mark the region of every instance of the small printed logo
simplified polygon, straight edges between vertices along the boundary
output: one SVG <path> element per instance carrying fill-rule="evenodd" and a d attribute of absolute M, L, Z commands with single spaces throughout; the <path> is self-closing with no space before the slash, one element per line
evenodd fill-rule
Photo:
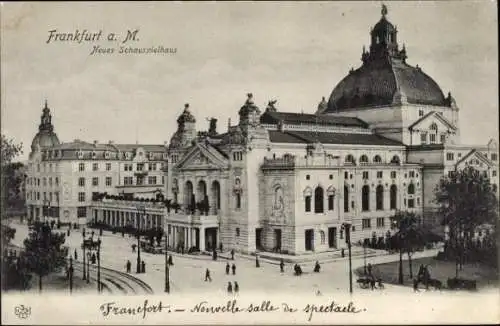
<path fill-rule="evenodd" d="M 28 318 L 31 314 L 31 307 L 28 307 L 24 305 L 18 305 L 20 306 L 16 306 L 14 311 L 15 315 L 19 318 L 24 319 Z"/>

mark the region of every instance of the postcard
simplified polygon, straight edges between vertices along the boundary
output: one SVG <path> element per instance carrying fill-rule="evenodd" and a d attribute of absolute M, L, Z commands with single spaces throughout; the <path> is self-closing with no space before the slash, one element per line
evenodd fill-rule
<path fill-rule="evenodd" d="M 497 2 L 245 2 L 1 2 L 1 22 L 2 324 L 370 324 L 499 323 L 498 240 L 498 25 Z"/>

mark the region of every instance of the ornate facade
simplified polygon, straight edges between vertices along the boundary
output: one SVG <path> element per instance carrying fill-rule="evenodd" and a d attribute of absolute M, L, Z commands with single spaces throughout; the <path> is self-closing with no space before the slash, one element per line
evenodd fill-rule
<path fill-rule="evenodd" d="M 352 242 L 384 238 L 391 232 L 390 218 L 398 210 L 417 212 L 422 223 L 437 225 L 440 218 L 435 214 L 434 189 L 440 178 L 466 165 L 472 165 L 490 177 L 495 189 L 498 183 L 498 145 L 494 140 L 483 146 L 469 146 L 460 144 L 459 123 L 459 109 L 450 93 L 445 97 L 437 83 L 420 68 L 407 64 L 408 52 L 397 43 L 397 29 L 388 21 L 386 8 L 380 20 L 371 30 L 369 51 L 363 50 L 361 67 L 350 72 L 333 90 L 329 99 L 322 99 L 313 114 L 284 112 L 272 100 L 263 111 L 255 103 L 250 93 L 239 110 L 239 121 L 235 126 L 229 121 L 226 132 L 217 132 L 217 119 L 211 119 L 208 131 L 197 131 L 195 119 L 187 103 L 177 120 L 178 128 L 166 145 L 103 145 L 80 142 L 60 144 L 51 135 L 52 143 L 37 141 L 43 147 L 34 149 L 30 162 L 31 179 L 41 180 L 43 174 L 34 167 L 59 162 L 55 170 L 60 172 L 58 185 L 71 184 L 73 202 L 63 203 L 69 207 L 78 206 L 79 177 L 93 178 L 93 173 L 79 170 L 80 164 L 102 163 L 112 178 L 111 186 L 100 189 L 110 194 L 140 196 L 140 182 L 146 163 L 157 168 L 147 170 L 149 174 L 157 176 L 156 183 L 144 186 L 149 194 L 161 193 L 167 202 L 145 205 L 145 218 L 137 213 L 136 202 L 125 199 L 86 202 L 93 213 L 85 215 L 88 221 L 94 219 L 117 226 L 133 224 L 139 227 L 165 227 L 171 246 L 208 250 L 221 246 L 244 252 L 271 251 L 293 254 L 334 250 L 345 247 L 342 223 L 350 223 Z M 35 208 L 42 203 L 29 197 L 28 205 Z M 39 192 L 39 185 L 28 189 L 28 193 Z"/>

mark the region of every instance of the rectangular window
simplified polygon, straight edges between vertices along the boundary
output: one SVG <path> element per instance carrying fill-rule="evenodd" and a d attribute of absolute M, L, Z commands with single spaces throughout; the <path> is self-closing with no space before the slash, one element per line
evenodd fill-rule
<path fill-rule="evenodd" d="M 106 171 L 110 171 L 111 169 L 111 163 L 106 163 Z"/>
<path fill-rule="evenodd" d="M 396 178 L 396 171 L 391 171 L 391 178 L 394 179 Z"/>
<path fill-rule="evenodd" d="M 381 218 L 377 218 L 377 226 L 378 228 L 383 227 L 384 227 L 385 220 L 382 216 Z"/>
<path fill-rule="evenodd" d="M 453 161 L 454 159 L 454 153 L 450 153 L 450 152 L 446 154 L 446 157 L 448 161 Z"/>
<path fill-rule="evenodd" d="M 427 141 L 427 134 L 426 132 L 422 132 L 420 135 L 421 141 L 421 143 L 425 144 Z"/>
<path fill-rule="evenodd" d="M 157 179 L 156 176 L 149 176 L 148 179 L 148 184 L 153 185 L 155 185 L 157 180 L 155 179 Z"/>
<path fill-rule="evenodd" d="M 496 153 L 492 153 L 491 155 L 491 159 L 492 161 L 496 161 L 497 159 L 497 154 Z"/>
<path fill-rule="evenodd" d="M 453 177 L 454 171 L 448 171 L 448 177 L 451 178 Z"/>
<path fill-rule="evenodd" d="M 380 178 L 378 179 L 383 178 L 383 171 L 377 171 L 377 178 Z"/>
<path fill-rule="evenodd" d="M 53 196 L 52 192 L 49 192 L 49 202 L 52 202 L 53 198 Z"/>
<path fill-rule="evenodd" d="M 99 184 L 99 178 L 97 177 L 93 177 L 92 180 L 92 185 L 94 186 L 98 186 Z"/>
<path fill-rule="evenodd" d="M 85 163 L 79 163 L 79 171 L 85 171 Z"/>
<path fill-rule="evenodd" d="M 410 171 L 409 174 L 410 178 L 414 178 L 415 176 L 415 171 Z"/>
<path fill-rule="evenodd" d="M 408 207 L 410 208 L 414 208 L 415 206 L 415 204 L 414 199 L 408 199 Z"/>
<path fill-rule="evenodd" d="M 239 237 L 240 235 L 240 228 L 236 228 L 236 236 Z"/>
<path fill-rule="evenodd" d="M 77 210 L 77 217 L 82 218 L 82 217 L 86 217 L 87 213 L 87 211 L 86 207 L 78 207 Z"/>
<path fill-rule="evenodd" d="M 441 134 L 440 137 L 440 141 L 441 143 L 445 143 L 446 139 L 446 135 L 445 134 Z"/>
<path fill-rule="evenodd" d="M 108 186 L 108 187 L 112 185 L 112 177 L 106 177 L 105 182 L 106 186 Z"/>
<path fill-rule="evenodd" d="M 138 185 L 143 185 L 144 183 L 144 178 L 141 176 L 137 176 L 136 183 Z"/>
<path fill-rule="evenodd" d="M 136 170 L 139 171 L 143 171 L 144 167 L 144 164 L 142 163 L 137 163 L 137 167 Z"/>
<path fill-rule="evenodd" d="M 492 171 L 492 176 L 495 177 L 497 176 L 497 171 L 495 170 Z"/>
<path fill-rule="evenodd" d="M 85 185 L 85 178 L 81 177 L 81 179 L 80 177 L 78 183 L 80 187 L 84 187 Z"/>
<path fill-rule="evenodd" d="M 344 178 L 347 179 L 348 179 L 348 172 L 346 172 L 348 171 L 344 172 Z"/>
<path fill-rule="evenodd" d="M 56 203 L 59 203 L 59 192 L 55 192 L 54 194 Z"/>
<path fill-rule="evenodd" d="M 436 142 L 436 134 L 431 134 L 429 135 L 430 141 L 430 143 L 433 144 Z"/>
<path fill-rule="evenodd" d="M 59 179 L 57 176 L 55 179 L 55 186 L 59 186 Z"/>
<path fill-rule="evenodd" d="M 366 180 L 367 179 L 369 178 L 369 172 L 367 171 L 363 171 L 362 174 L 362 178 Z"/>
<path fill-rule="evenodd" d="M 92 166 L 92 170 L 94 171 L 98 171 L 98 163 L 93 163 Z"/>
<path fill-rule="evenodd" d="M 419 117 L 422 117 L 424 115 L 424 111 L 423 110 L 419 110 Z"/>
<path fill-rule="evenodd" d="M 79 192 L 78 195 L 78 201 L 81 202 L 85 202 L 85 192 Z"/>
<path fill-rule="evenodd" d="M 363 219 L 362 220 L 362 229 L 370 229 L 371 227 L 371 220 L 369 218 L 365 218 Z"/>

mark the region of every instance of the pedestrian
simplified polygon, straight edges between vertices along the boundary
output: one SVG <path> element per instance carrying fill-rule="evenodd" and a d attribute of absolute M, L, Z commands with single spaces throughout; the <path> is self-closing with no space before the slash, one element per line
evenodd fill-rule
<path fill-rule="evenodd" d="M 320 266 L 319 261 L 316 261 L 315 265 L 314 270 L 315 273 L 319 273 L 320 271 Z"/>
<path fill-rule="evenodd" d="M 227 288 L 227 292 L 230 294 L 232 294 L 233 290 L 232 291 L 232 286 L 231 282 L 228 282 Z"/>
<path fill-rule="evenodd" d="M 130 247 L 132 248 L 132 253 L 135 253 L 136 249 L 136 244 L 134 244 Z"/>
<path fill-rule="evenodd" d="M 239 293 L 239 285 L 235 280 L 234 285 L 234 291 L 236 294 Z"/>
<path fill-rule="evenodd" d="M 69 238 L 70 233 L 69 228 L 66 233 Z"/>
<path fill-rule="evenodd" d="M 83 237 L 84 239 L 86 235 L 86 231 L 84 227 L 82 231 Z"/>
<path fill-rule="evenodd" d="M 233 248 L 231 251 L 231 260 L 234 260 L 234 256 L 235 252 Z"/>
<path fill-rule="evenodd" d="M 207 267 L 205 274 L 205 282 L 210 281 L 211 283 L 212 279 L 211 278 L 209 269 Z"/>
<path fill-rule="evenodd" d="M 226 275 L 229 275 L 230 271 L 230 266 L 228 262 L 227 261 L 226 268 Z"/>
<path fill-rule="evenodd" d="M 173 264 L 173 260 L 172 255 L 169 255 L 168 262 L 168 263 L 171 267 Z"/>
<path fill-rule="evenodd" d="M 94 264 L 96 263 L 96 255 L 94 252 L 91 257 L 91 261 L 93 265 Z"/>
<path fill-rule="evenodd" d="M 343 247 L 341 250 L 341 257 L 344 258 L 345 256 L 345 251 Z"/>
<path fill-rule="evenodd" d="M 236 271 L 236 266 L 233 262 L 232 267 L 232 274 L 235 275 Z"/>
<path fill-rule="evenodd" d="M 368 274 L 368 275 L 372 275 L 372 266 L 369 262 L 367 266 Z"/>
<path fill-rule="evenodd" d="M 259 258 L 256 254 L 256 268 L 260 268 Z"/>
<path fill-rule="evenodd" d="M 77 260 L 78 260 L 77 250 L 75 248 L 74 253 L 74 259 Z"/>
<path fill-rule="evenodd" d="M 217 253 L 214 247 L 213 252 L 213 260 L 216 261 L 217 259 Z"/>
<path fill-rule="evenodd" d="M 141 272 L 144 273 L 146 272 L 146 268 L 145 263 L 146 262 L 142 261 L 141 266 Z"/>
<path fill-rule="evenodd" d="M 130 273 L 131 271 L 131 264 L 130 260 L 127 260 L 126 267 L 127 273 Z"/>
<path fill-rule="evenodd" d="M 283 273 L 284 273 L 284 262 L 283 257 L 280 262 L 280 272 Z"/>

